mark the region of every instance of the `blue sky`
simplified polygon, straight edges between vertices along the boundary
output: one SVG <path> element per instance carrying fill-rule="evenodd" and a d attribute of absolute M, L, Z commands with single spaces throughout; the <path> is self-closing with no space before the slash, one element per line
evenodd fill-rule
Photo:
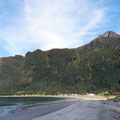
<path fill-rule="evenodd" d="M 120 33 L 120 0 L 0 0 L 0 57 L 12 56 L 17 54 L 24 55 L 28 51 L 32 51 L 37 49 L 48 50 L 54 48 L 73 48 L 78 47 L 85 44 L 89 42 L 98 36 L 98 35 L 110 30 Z"/>

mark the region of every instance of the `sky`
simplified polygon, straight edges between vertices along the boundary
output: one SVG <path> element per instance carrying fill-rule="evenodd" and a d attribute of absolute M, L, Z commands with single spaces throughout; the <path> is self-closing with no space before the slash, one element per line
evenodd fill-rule
<path fill-rule="evenodd" d="M 0 0 L 0 57 L 13 56 L 17 54 L 24 56 L 28 51 L 33 51 L 37 49 L 40 49 L 45 51 L 50 49 L 57 48 L 74 48 L 79 47 L 90 42 L 90 41 L 94 39 L 105 32 L 110 30 L 114 31 L 120 35 L 120 0 Z"/>

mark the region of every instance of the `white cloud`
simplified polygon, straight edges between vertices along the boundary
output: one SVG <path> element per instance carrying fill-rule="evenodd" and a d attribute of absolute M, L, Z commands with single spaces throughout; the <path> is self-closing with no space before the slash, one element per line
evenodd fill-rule
<path fill-rule="evenodd" d="M 95 3 L 90 0 L 24 0 L 24 7 L 22 13 L 18 21 L 15 21 L 15 24 L 11 26 L 7 25 L 2 32 L 2 36 L 6 43 L 6 48 L 12 55 L 17 54 L 22 54 L 26 52 L 27 51 L 39 48 L 45 50 L 51 49 L 52 48 L 77 47 L 83 44 L 87 34 L 88 35 L 89 35 L 96 32 L 95 30 L 99 28 L 100 28 L 101 24 L 105 22 L 104 20 L 105 18 L 106 8 L 98 8 L 99 4 L 97 2 Z"/>

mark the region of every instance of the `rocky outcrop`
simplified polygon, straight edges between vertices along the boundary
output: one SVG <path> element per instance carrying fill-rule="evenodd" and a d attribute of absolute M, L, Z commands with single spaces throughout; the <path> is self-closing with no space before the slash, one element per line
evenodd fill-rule
<path fill-rule="evenodd" d="M 115 33 L 116 32 L 110 31 L 105 32 L 103 35 L 98 36 L 101 38 L 101 37 L 106 38 L 120 38 L 120 35 Z"/>
<path fill-rule="evenodd" d="M 72 57 L 67 57 L 65 61 L 65 64 L 68 64 L 76 60 L 77 58 L 76 57 L 70 58 Z"/>
<path fill-rule="evenodd" d="M 120 41 L 119 43 L 113 46 L 112 48 L 119 53 L 120 53 Z"/>

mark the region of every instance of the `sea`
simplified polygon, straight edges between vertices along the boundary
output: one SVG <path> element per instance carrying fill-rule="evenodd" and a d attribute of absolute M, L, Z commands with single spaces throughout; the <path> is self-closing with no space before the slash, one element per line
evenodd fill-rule
<path fill-rule="evenodd" d="M 20 110 L 26 107 L 32 107 L 38 105 L 46 104 L 60 100 L 63 100 L 63 98 L 53 97 L 0 97 L 0 117 L 4 117 L 5 116 L 13 113 L 18 110 Z"/>

